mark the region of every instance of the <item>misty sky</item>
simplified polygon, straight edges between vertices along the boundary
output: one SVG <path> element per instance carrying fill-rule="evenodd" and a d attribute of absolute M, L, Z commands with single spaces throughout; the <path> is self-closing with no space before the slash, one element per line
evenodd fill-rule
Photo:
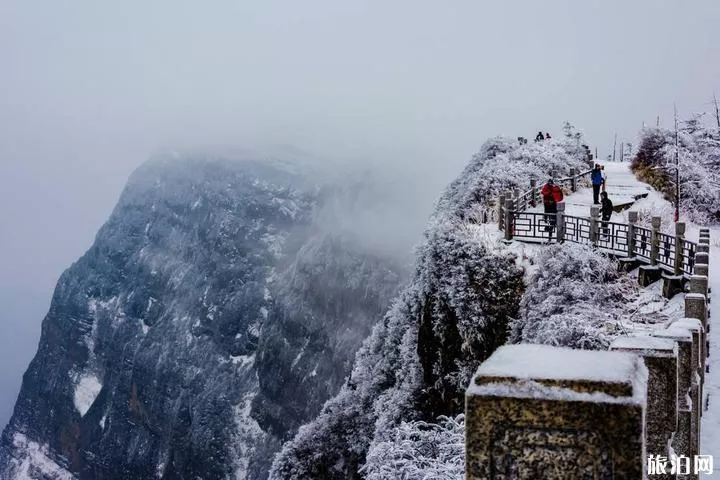
<path fill-rule="evenodd" d="M 418 215 L 424 216 L 443 185 L 453 178 L 486 138 L 497 134 L 532 137 L 538 129 L 557 133 L 566 118 L 582 129 L 603 157 L 612 146 L 614 132 L 632 141 L 643 122 L 654 123 L 657 115 L 669 126 L 674 101 L 681 115 L 696 110 L 709 110 L 714 89 L 720 95 L 720 1 L 568 1 L 376 1 L 172 0 L 101 2 L 93 0 L 0 0 L 0 362 L 0 427 L 7 421 L 25 369 L 37 346 L 40 326 L 58 276 L 91 245 L 95 232 L 109 215 L 130 172 L 151 153 L 175 148 L 290 145 L 327 158 L 387 165 L 418 193 Z"/>

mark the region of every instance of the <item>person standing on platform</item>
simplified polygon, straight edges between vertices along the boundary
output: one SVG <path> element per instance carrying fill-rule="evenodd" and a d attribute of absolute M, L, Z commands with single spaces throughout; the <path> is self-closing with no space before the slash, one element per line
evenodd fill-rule
<path fill-rule="evenodd" d="M 599 197 L 600 191 L 603 184 L 603 178 L 602 171 L 600 168 L 600 164 L 596 163 L 591 173 L 591 180 L 593 191 L 593 204 L 596 205 L 600 204 Z"/>

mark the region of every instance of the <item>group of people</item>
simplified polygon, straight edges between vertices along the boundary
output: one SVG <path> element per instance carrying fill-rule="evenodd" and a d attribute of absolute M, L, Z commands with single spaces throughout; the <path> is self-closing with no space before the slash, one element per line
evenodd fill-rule
<path fill-rule="evenodd" d="M 551 137 L 550 133 L 546 132 L 543 136 L 543 132 L 541 131 L 539 131 L 535 138 L 535 142 L 539 142 L 544 140 L 548 140 L 552 138 Z"/>
<path fill-rule="evenodd" d="M 591 180 L 593 191 L 593 205 L 601 205 L 600 210 L 603 226 L 603 233 L 606 235 L 608 231 L 607 225 L 613 212 L 614 207 L 606 191 L 606 182 L 607 178 L 604 169 L 600 164 L 596 163 L 591 173 Z M 564 195 L 561 187 L 551 178 L 542 186 L 540 191 L 543 201 L 546 225 L 545 231 L 549 232 L 549 240 L 552 236 L 552 233 L 556 225 L 556 215 L 558 210 L 557 206 L 559 202 L 564 202 Z"/>
<path fill-rule="evenodd" d="M 535 142 L 538 142 L 551 139 L 552 138 L 549 132 L 546 132 L 544 135 L 542 131 L 539 131 L 535 138 Z M 527 139 L 524 137 L 518 137 L 517 139 L 520 144 L 523 145 L 527 144 Z"/>

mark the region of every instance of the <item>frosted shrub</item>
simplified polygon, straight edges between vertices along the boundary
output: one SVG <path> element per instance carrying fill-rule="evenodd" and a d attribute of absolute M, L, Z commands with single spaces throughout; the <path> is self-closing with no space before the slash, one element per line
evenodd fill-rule
<path fill-rule="evenodd" d="M 440 417 L 438 423 L 414 422 L 401 422 L 390 439 L 374 444 L 368 452 L 366 464 L 362 470 L 368 480 L 394 480 L 398 479 L 411 480 L 462 480 L 464 472 L 464 414 L 455 418 L 447 417 Z"/>
<path fill-rule="evenodd" d="M 550 247 L 541 251 L 537 260 L 538 268 L 532 276 L 527 290 L 521 302 L 521 316 L 511 323 L 510 341 L 514 343 L 535 343 L 584 349 L 606 349 L 611 339 L 607 332 L 606 325 L 627 312 L 626 304 L 631 300 L 637 288 L 628 276 L 620 275 L 614 262 L 591 248 L 583 245 L 565 244 Z"/>
<path fill-rule="evenodd" d="M 641 131 L 639 148 L 632 164 L 633 170 L 641 180 L 646 181 L 659 191 L 663 192 L 669 201 L 675 202 L 675 175 L 676 153 L 679 165 L 680 187 L 680 209 L 689 219 L 698 223 L 720 223 L 720 129 L 704 125 L 701 120 L 702 115 L 696 115 L 683 123 L 678 134 L 678 147 L 676 148 L 674 131 L 662 128 L 646 128 Z"/>

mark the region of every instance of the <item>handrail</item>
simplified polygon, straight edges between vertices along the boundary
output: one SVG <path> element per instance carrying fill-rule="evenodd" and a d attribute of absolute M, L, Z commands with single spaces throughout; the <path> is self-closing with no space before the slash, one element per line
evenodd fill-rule
<path fill-rule="evenodd" d="M 574 243 L 590 245 L 614 252 L 630 255 L 630 244 L 633 244 L 633 259 L 649 264 L 654 264 L 670 274 L 678 274 L 687 277 L 694 274 L 694 258 L 698 243 L 683 239 L 681 252 L 676 251 L 676 237 L 663 233 L 657 232 L 657 250 L 653 253 L 653 230 L 629 224 L 613 222 L 605 222 L 597 218 L 573 216 L 562 214 L 520 211 L 512 210 L 511 217 L 512 238 L 543 240 L 544 243 L 569 241 Z M 562 218 L 562 230 L 559 234 L 557 221 Z M 678 253 L 681 257 L 680 263 L 676 266 L 675 259 Z M 680 273 L 675 269 L 680 267 Z"/>

